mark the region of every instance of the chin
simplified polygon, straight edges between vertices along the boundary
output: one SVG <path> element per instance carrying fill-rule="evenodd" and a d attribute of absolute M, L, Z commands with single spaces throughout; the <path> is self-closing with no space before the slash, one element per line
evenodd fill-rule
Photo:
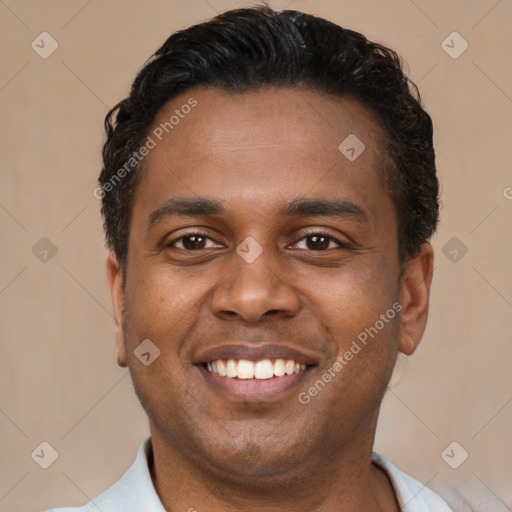
<path fill-rule="evenodd" d="M 289 451 L 273 449 L 269 450 L 268 446 L 262 446 L 253 442 L 248 442 L 243 446 L 224 446 L 220 452 L 211 452 L 203 455 L 208 464 L 215 467 L 217 477 L 226 480 L 232 483 L 237 482 L 245 486 L 250 485 L 257 487 L 263 484 L 268 487 L 269 483 L 273 481 L 277 484 L 279 477 L 288 478 L 294 467 L 299 467 L 303 465 L 303 452 L 297 449 L 292 457 Z"/>
<path fill-rule="evenodd" d="M 269 485 L 269 480 L 277 478 L 281 475 L 289 477 L 295 467 L 303 467 L 307 461 L 309 452 L 307 439 L 301 438 L 290 439 L 291 429 L 286 429 L 287 438 L 283 439 L 282 434 L 277 436 L 275 426 L 269 429 L 261 430 L 249 425 L 241 425 L 237 423 L 228 428 L 215 432 L 213 426 L 198 425 L 186 434 L 182 429 L 180 438 L 174 437 L 169 431 L 166 436 L 173 446 L 180 451 L 185 459 L 192 460 L 198 467 L 202 467 L 209 472 L 213 472 L 219 479 L 234 483 L 257 485 L 262 484 Z"/>

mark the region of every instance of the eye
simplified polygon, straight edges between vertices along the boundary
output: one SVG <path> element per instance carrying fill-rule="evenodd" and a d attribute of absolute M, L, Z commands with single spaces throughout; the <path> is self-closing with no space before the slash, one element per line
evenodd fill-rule
<path fill-rule="evenodd" d="M 347 244 L 332 236 L 327 235 L 323 233 L 312 233 L 307 235 L 294 244 L 304 243 L 305 246 L 299 248 L 303 249 L 307 249 L 315 251 L 323 251 L 328 249 L 337 248 L 347 249 L 351 247 Z M 334 243 L 336 245 L 334 247 L 330 244 Z"/>
<path fill-rule="evenodd" d="M 166 248 L 173 248 L 188 251 L 197 251 L 220 246 L 217 242 L 204 233 L 198 232 L 194 232 L 189 234 L 180 236 L 166 244 Z M 325 251 L 331 249 L 350 249 L 351 246 L 335 237 L 319 232 L 309 234 L 297 241 L 294 245 L 301 244 L 304 246 L 297 248 L 317 251 Z"/>
<path fill-rule="evenodd" d="M 207 241 L 217 243 L 205 234 L 200 232 L 190 233 L 191 234 L 184 235 L 169 242 L 166 247 L 170 248 L 170 247 L 179 249 L 184 250 L 191 251 L 200 250 L 210 248 L 206 246 Z"/>

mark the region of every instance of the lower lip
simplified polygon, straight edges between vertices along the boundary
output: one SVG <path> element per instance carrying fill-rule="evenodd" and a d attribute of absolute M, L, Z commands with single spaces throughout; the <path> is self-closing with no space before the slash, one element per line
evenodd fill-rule
<path fill-rule="evenodd" d="M 291 393 L 295 390 L 298 394 L 298 388 L 311 368 L 309 367 L 297 374 L 285 375 L 281 377 L 274 377 L 267 379 L 242 379 L 226 377 L 211 373 L 202 365 L 197 366 L 201 375 L 207 383 L 217 390 L 226 395 L 236 399 L 260 401 L 278 398 L 282 395 Z"/>

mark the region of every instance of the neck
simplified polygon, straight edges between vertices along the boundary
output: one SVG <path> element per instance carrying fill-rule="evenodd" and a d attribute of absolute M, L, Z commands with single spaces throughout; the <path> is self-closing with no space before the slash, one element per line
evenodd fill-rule
<path fill-rule="evenodd" d="M 235 475 L 222 468 L 214 468 L 194 463 L 165 440 L 154 426 L 150 426 L 153 451 L 153 459 L 150 463 L 151 474 L 155 488 L 167 512 L 189 511 L 210 512 L 221 510 L 228 512 L 243 510 L 247 512 L 295 512 L 299 510 L 320 510 L 324 512 L 394 512 L 400 510 L 390 483 L 384 471 L 371 464 L 371 451 L 374 439 L 375 423 L 372 430 L 354 441 L 335 450 L 330 449 L 295 470 L 254 477 Z"/>

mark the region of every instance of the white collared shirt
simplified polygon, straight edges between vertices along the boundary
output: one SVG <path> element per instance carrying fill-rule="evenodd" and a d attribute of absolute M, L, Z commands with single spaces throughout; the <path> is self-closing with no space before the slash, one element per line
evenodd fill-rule
<path fill-rule="evenodd" d="M 140 444 L 135 461 L 118 482 L 109 488 L 89 503 L 79 507 L 71 507 L 52 509 L 46 512 L 166 512 L 153 485 L 148 465 L 148 455 L 151 449 L 150 436 Z M 371 460 L 386 472 L 392 484 L 400 506 L 403 512 L 453 512 L 443 499 L 425 486 L 401 471 L 386 459 L 373 451 Z"/>

